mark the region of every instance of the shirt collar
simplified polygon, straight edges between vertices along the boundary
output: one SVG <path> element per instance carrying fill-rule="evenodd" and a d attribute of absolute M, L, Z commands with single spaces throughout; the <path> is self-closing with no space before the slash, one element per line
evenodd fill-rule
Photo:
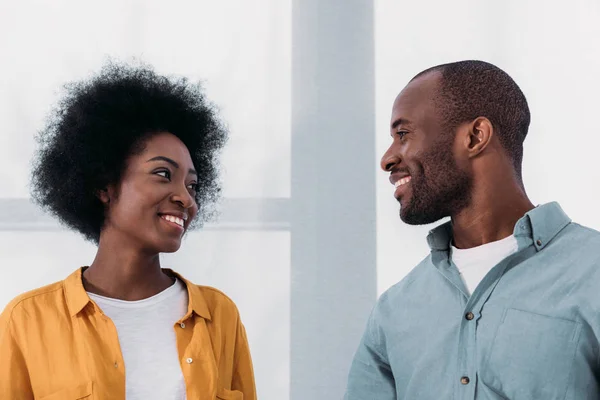
<path fill-rule="evenodd" d="M 188 317 L 192 311 L 199 316 L 207 320 L 211 320 L 211 315 L 208 306 L 204 297 L 199 287 L 191 282 L 187 280 L 177 273 L 170 269 L 162 269 L 167 275 L 171 275 L 176 277 L 182 281 L 186 285 L 189 297 L 188 310 L 184 319 Z"/>
<path fill-rule="evenodd" d="M 556 201 L 539 206 L 531 210 L 518 220 L 513 231 L 515 236 L 528 236 L 532 240 L 534 245 L 538 251 L 545 247 L 557 234 L 571 222 L 571 220 Z M 450 221 L 432 229 L 427 237 L 428 244 L 432 251 L 448 251 L 452 240 L 452 225 Z"/>
<path fill-rule="evenodd" d="M 71 317 L 74 317 L 82 311 L 91 301 L 83 285 L 82 278 L 84 267 L 81 267 L 66 278 L 63 283 L 67 304 Z M 192 311 L 199 316 L 208 320 L 212 319 L 205 299 L 201 291 L 198 286 L 190 282 L 177 273 L 169 269 L 163 269 L 164 272 L 179 279 L 186 285 L 189 297 L 187 318 Z"/>
<path fill-rule="evenodd" d="M 86 292 L 82 282 L 82 277 L 83 267 L 79 268 L 65 279 L 63 283 L 67 304 L 71 317 L 75 317 L 80 312 L 84 309 L 87 304 L 91 302 L 91 300 Z"/>

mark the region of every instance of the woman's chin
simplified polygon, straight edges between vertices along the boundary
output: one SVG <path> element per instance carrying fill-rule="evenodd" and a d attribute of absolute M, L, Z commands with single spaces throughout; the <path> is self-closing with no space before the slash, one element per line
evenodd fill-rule
<path fill-rule="evenodd" d="M 179 250 L 181 246 L 182 241 L 179 239 L 166 240 L 154 241 L 152 248 L 158 253 L 173 253 Z"/>
<path fill-rule="evenodd" d="M 176 252 L 180 249 L 181 245 L 181 241 L 177 242 L 179 243 L 167 244 L 163 245 L 161 251 L 159 252 L 164 253 L 172 253 Z"/>

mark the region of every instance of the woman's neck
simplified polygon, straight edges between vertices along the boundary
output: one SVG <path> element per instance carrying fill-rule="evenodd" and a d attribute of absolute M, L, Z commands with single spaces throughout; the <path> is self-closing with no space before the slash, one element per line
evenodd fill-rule
<path fill-rule="evenodd" d="M 148 254 L 131 246 L 124 246 L 123 242 L 117 243 L 106 238 L 101 238 L 97 253 L 93 262 L 83 273 L 83 283 L 86 291 L 107 297 L 131 301 L 145 299 L 161 292 L 173 284 L 174 279 L 168 276 L 161 270 L 159 254 Z"/>

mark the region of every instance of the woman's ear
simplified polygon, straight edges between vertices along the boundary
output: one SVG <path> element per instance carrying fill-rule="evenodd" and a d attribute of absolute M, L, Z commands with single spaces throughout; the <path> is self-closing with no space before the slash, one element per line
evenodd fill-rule
<path fill-rule="evenodd" d="M 96 191 L 96 195 L 102 203 L 106 205 L 110 203 L 110 195 L 109 190 L 108 188 L 104 188 Z"/>

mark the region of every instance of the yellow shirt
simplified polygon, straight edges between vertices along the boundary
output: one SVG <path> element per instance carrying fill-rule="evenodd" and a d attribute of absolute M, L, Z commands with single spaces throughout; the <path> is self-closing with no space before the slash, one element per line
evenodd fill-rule
<path fill-rule="evenodd" d="M 88 296 L 82 283 L 81 267 L 63 281 L 20 295 L 9 304 L 0 316 L 0 400 L 23 400 L 27 399 L 56 400 L 84 399 L 89 400 L 125 400 L 125 368 L 115 325 Z M 165 269 L 166 273 L 178 277 L 187 287 L 189 302 L 186 315 L 174 324 L 180 363 L 186 385 L 187 400 L 256 400 L 253 368 L 245 331 L 235 304 L 223 293 L 211 287 L 194 285 L 172 271 Z"/>

